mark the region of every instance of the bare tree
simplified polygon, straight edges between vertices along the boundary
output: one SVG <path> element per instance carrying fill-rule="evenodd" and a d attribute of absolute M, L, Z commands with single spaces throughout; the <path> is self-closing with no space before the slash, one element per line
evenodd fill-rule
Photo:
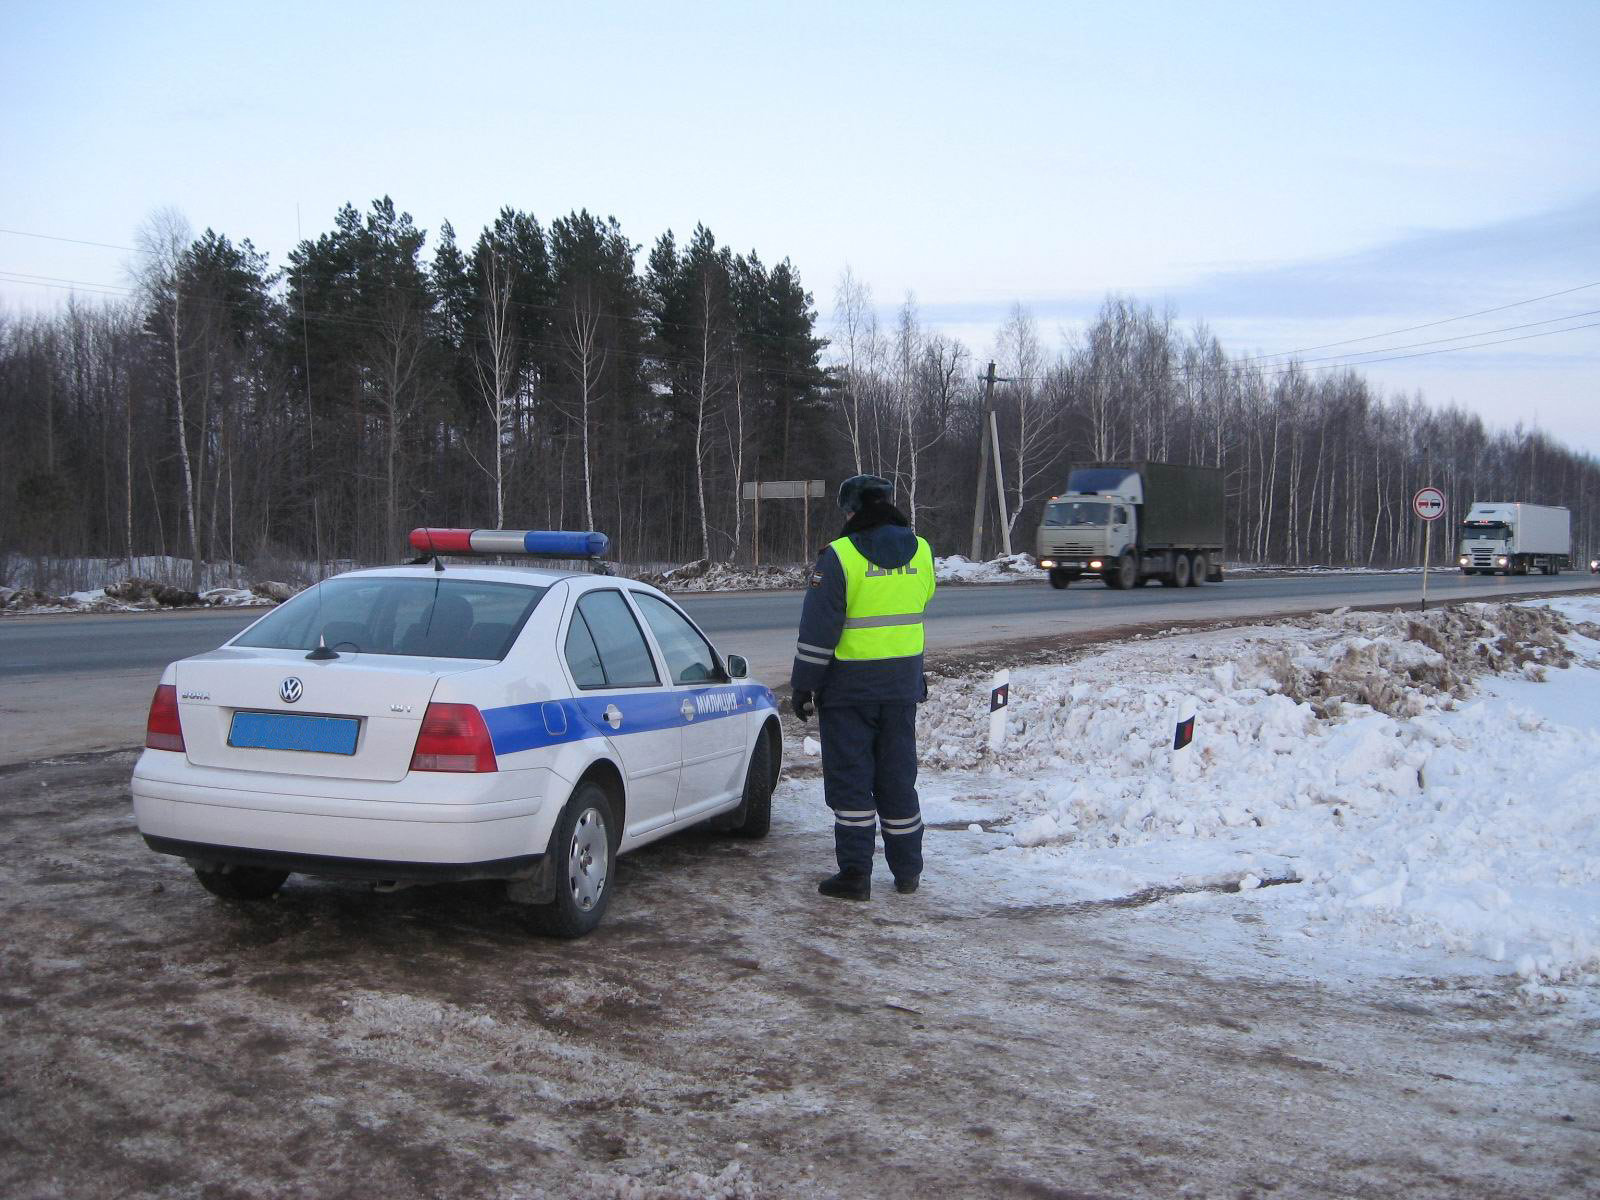
<path fill-rule="evenodd" d="M 174 207 L 158 209 L 142 224 L 135 239 L 140 261 L 136 273 L 153 321 L 158 323 L 171 360 L 174 425 L 183 489 L 184 520 L 191 550 L 191 590 L 199 591 L 203 585 L 203 565 L 196 520 L 196 487 L 190 459 L 184 405 L 184 376 L 183 355 L 186 313 L 182 282 L 193 235 L 185 217 Z"/>
<path fill-rule="evenodd" d="M 601 400 L 600 385 L 609 351 L 601 345 L 601 313 L 590 288 L 586 286 L 573 291 L 571 310 L 561 332 L 566 362 L 578 387 L 573 410 L 568 415 L 579 425 L 585 529 L 594 529 L 592 462 L 590 443 L 593 409 Z"/>
<path fill-rule="evenodd" d="M 489 417 L 492 441 L 492 476 L 495 492 L 495 528 L 505 528 L 504 469 L 505 441 L 511 431 L 516 394 L 516 340 L 513 330 L 510 299 L 514 281 L 513 273 L 491 243 L 485 249 L 483 291 L 480 301 L 480 313 L 483 330 L 482 352 L 471 356 L 480 396 Z M 587 425 L 585 421 L 585 460 L 587 465 Z"/>
<path fill-rule="evenodd" d="M 1015 505 L 1006 517 L 1008 529 L 1015 532 L 1017 522 L 1027 504 L 1048 489 L 1039 489 L 1039 482 L 1053 466 L 1052 433 L 1044 384 L 1044 356 L 1033 317 L 1021 304 L 1015 304 L 997 339 L 997 359 L 1004 364 L 1004 371 L 1014 381 L 1010 388 L 1013 399 L 1014 431 L 1012 484 L 1015 494 Z"/>

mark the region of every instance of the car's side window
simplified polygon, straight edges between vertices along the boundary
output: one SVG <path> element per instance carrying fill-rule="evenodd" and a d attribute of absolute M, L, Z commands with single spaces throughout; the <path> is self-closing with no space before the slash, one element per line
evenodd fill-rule
<path fill-rule="evenodd" d="M 1116 506 L 1114 509 L 1114 520 L 1116 524 L 1125 524 L 1128 520 L 1128 512 L 1123 506 Z"/>
<path fill-rule="evenodd" d="M 660 681 L 644 636 L 620 592 L 613 590 L 588 592 L 580 598 L 573 622 L 574 626 L 581 618 L 589 634 L 604 677 L 604 686 L 615 687 L 657 686 Z M 569 628 L 569 646 L 573 636 Z M 581 687 L 598 685 L 579 683 Z"/>
<path fill-rule="evenodd" d="M 581 613 L 575 612 L 571 620 L 564 648 L 565 657 L 578 688 L 604 687 L 605 679 L 598 652 L 588 627 Z"/>
<path fill-rule="evenodd" d="M 651 628 L 664 655 L 672 682 L 680 684 L 711 682 L 719 678 L 714 652 L 697 630 L 671 605 L 649 594 L 636 591 L 631 594 Z"/>

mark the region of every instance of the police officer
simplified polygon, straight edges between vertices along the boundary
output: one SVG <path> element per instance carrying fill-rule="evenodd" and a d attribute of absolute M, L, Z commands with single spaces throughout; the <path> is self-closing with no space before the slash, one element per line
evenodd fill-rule
<path fill-rule="evenodd" d="M 925 698 L 923 611 L 935 589 L 933 558 L 928 543 L 913 533 L 905 516 L 893 505 L 893 484 L 877 476 L 857 475 L 841 484 L 837 501 L 848 517 L 842 533 L 819 556 L 806 592 L 791 680 L 793 710 L 805 722 L 815 707 L 819 717 L 826 802 L 833 811 L 838 873 L 819 884 L 823 896 L 869 900 L 876 826 L 881 826 L 886 860 L 900 893 L 916 892 L 922 868 L 922 824 L 915 785 L 917 766 L 915 731 L 916 705 Z"/>

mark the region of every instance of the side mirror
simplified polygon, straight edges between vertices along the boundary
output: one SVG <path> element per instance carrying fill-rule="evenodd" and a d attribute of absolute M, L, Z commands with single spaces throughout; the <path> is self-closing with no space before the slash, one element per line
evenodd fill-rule
<path fill-rule="evenodd" d="M 727 655 L 726 667 L 729 678 L 733 680 L 741 680 L 749 677 L 749 665 L 747 659 L 743 656 L 735 654 Z"/>

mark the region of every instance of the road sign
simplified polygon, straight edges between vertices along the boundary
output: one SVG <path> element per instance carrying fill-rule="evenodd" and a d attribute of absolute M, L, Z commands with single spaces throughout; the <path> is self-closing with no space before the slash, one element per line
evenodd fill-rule
<path fill-rule="evenodd" d="M 1413 499 L 1413 511 L 1426 522 L 1423 555 L 1421 610 L 1426 611 L 1429 569 L 1431 560 L 1431 537 L 1432 523 L 1443 516 L 1446 508 L 1445 496 L 1439 488 L 1429 486 L 1418 489 Z"/>
<path fill-rule="evenodd" d="M 1417 492 L 1413 499 L 1413 511 L 1425 521 L 1435 521 L 1444 515 L 1446 504 L 1444 495 L 1440 489 L 1433 487 L 1424 487 Z"/>
<path fill-rule="evenodd" d="M 821 498 L 826 494 L 824 480 L 771 481 L 765 482 L 744 482 L 742 489 L 743 498 L 747 500 L 790 499 Z"/>

